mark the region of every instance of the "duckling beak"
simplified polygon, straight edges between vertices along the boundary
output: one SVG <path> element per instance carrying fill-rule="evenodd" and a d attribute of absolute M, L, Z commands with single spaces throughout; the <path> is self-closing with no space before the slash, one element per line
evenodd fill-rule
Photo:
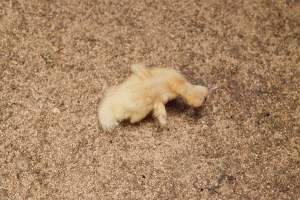
<path fill-rule="evenodd" d="M 211 93 L 215 91 L 215 90 L 219 88 L 219 87 L 215 85 L 215 86 L 208 87 L 209 94 L 210 93 Z"/>

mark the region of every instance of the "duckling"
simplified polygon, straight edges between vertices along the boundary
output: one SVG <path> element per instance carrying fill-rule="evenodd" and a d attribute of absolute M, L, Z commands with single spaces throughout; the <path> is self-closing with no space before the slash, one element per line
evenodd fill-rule
<path fill-rule="evenodd" d="M 169 101 L 179 97 L 183 98 L 186 103 L 191 106 L 196 108 L 202 105 L 209 93 L 208 88 L 200 85 L 193 85 L 179 72 L 171 68 L 152 67 L 150 68 L 142 64 L 135 64 L 131 66 L 131 75 L 119 85 L 111 87 L 106 91 L 104 97 L 100 103 L 98 110 L 98 116 L 100 124 L 104 130 L 110 131 L 117 127 L 121 121 L 128 120 L 132 123 L 136 123 L 145 118 L 152 111 L 153 117 L 157 119 L 161 127 L 167 127 L 167 114 L 165 104 Z"/>

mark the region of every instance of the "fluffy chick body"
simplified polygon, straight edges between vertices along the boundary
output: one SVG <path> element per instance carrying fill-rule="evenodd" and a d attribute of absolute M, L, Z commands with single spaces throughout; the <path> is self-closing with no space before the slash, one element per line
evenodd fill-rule
<path fill-rule="evenodd" d="M 111 130 L 117 126 L 122 121 L 128 118 L 132 124 L 138 122 L 144 118 L 153 110 L 153 115 L 159 122 L 160 126 L 166 126 L 167 122 L 167 114 L 165 108 L 165 104 L 169 101 L 179 96 L 183 98 L 188 104 L 194 107 L 200 107 L 208 94 L 207 88 L 199 85 L 193 85 L 186 80 L 180 73 L 173 69 L 167 68 L 148 68 L 141 64 L 131 65 L 132 75 L 118 86 L 109 88 L 100 104 L 98 111 L 99 122 L 104 130 Z"/>

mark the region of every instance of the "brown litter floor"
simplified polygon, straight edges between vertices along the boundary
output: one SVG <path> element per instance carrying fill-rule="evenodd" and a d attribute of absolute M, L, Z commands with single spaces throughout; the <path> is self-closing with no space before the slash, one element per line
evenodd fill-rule
<path fill-rule="evenodd" d="M 116 1 L 100 0 L 0 0 L 0 199 L 101 199 L 105 200 L 118 199 L 169 200 L 202 199 L 300 199 L 300 135 L 299 124 L 300 2 L 296 0 L 152 0 L 137 1 L 131 0 Z M 181 70 L 191 82 L 209 85 L 217 84 L 221 87 L 211 96 L 204 109 L 196 115 L 179 101 L 169 104 L 167 108 L 169 115 L 169 130 L 158 131 L 155 120 L 149 118 L 137 125 L 123 124 L 121 128 L 110 134 L 104 132 L 98 127 L 96 110 L 106 84 L 111 85 L 121 82 L 129 73 L 129 64 L 143 61 L 149 66 L 166 66 Z"/>

